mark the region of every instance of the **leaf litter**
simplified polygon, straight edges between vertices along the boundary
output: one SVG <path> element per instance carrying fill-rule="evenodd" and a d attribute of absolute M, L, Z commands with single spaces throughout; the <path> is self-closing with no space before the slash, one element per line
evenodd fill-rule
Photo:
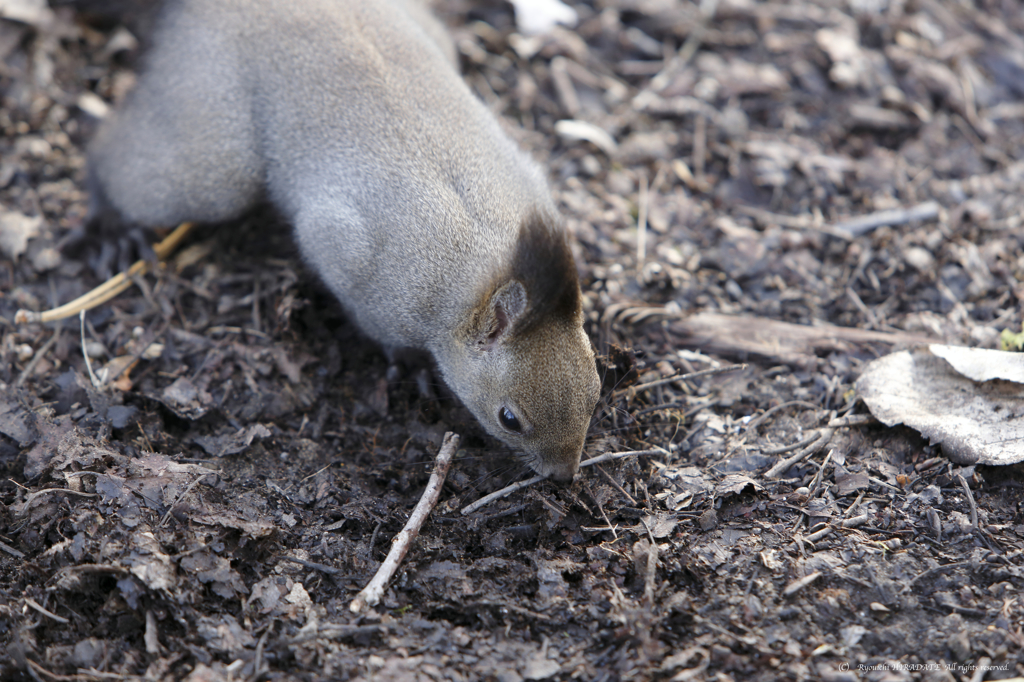
<path fill-rule="evenodd" d="M 1024 15 L 1013 3 L 878 2 L 750 3 L 612 1 L 572 5 L 577 23 L 527 36 L 507 5 L 444 0 L 439 10 L 454 32 L 468 81 L 525 147 L 544 161 L 577 246 L 589 330 L 601 353 L 606 393 L 586 453 L 657 452 L 593 465 L 568 489 L 534 485 L 463 517 L 461 508 L 524 474 L 524 468 L 489 440 L 429 372 L 389 380 L 385 358 L 346 322 L 329 296 L 305 273 L 279 219 L 262 211 L 195 236 L 178 261 L 75 325 L 0 325 L 0 563 L 0 677 L 46 679 L 299 677 L 313 679 L 849 679 L 859 665 L 902 679 L 1021 676 L 1024 503 L 1020 464 L 996 467 L 954 461 L 914 429 L 873 423 L 857 400 L 856 382 L 875 358 L 924 343 L 995 349 L 1003 332 L 1022 329 L 1024 150 Z M 18 308 L 42 310 L 75 298 L 98 284 L 84 263 L 55 248 L 85 214 L 84 146 L 100 115 L 126 95 L 151 16 L 142 3 L 71 7 L 22 2 L 0 25 L 0 204 L 6 221 L 0 315 L 9 322 Z M 376 609 L 357 615 L 346 608 L 380 564 L 428 480 L 431 461 L 448 429 L 464 439 L 437 506 Z M 82 350 L 120 378 L 110 387 L 93 386 Z M 745 369 L 689 379 L 677 376 L 741 363 Z"/>

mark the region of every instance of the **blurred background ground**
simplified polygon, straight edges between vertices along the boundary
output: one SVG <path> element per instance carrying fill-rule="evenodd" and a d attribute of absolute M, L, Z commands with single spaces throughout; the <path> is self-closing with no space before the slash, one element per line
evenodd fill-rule
<path fill-rule="evenodd" d="M 573 5 L 579 22 L 543 36 L 524 35 L 507 3 L 443 0 L 438 10 L 454 32 L 469 85 L 507 122 L 510 133 L 549 167 L 554 191 L 576 239 L 590 333 L 602 355 L 605 394 L 586 454 L 661 448 L 665 452 L 586 469 L 569 489 L 541 484 L 464 517 L 459 508 L 525 473 L 428 374 L 388 382 L 386 358 L 352 327 L 298 260 L 284 224 L 266 211 L 199 232 L 166 268 L 78 323 L 14 326 L 14 311 L 58 306 L 100 283 L 85 264 L 56 248 L 85 213 L 84 147 L 103 113 L 127 94 L 153 18 L 149 4 L 6 2 L 0 7 L 0 401 L 0 675 L 5 679 L 400 679 L 585 680 L 670 679 L 982 680 L 1024 676 L 1024 517 L 1021 467 L 958 466 L 913 431 L 865 420 L 853 386 L 866 361 L 923 339 L 995 349 L 1002 330 L 1021 331 L 1024 290 L 1024 9 L 1012 1 L 867 0 L 796 2 L 613 0 Z M 419 496 L 444 431 L 461 432 L 464 444 L 438 506 L 380 608 L 357 618 L 347 606 L 378 565 Z M 685 372 L 743 363 L 740 371 L 634 389 Z M 776 473 L 770 467 L 799 450 L 808 457 Z M 768 320 L 819 330 L 812 339 Z M 107 385 L 95 389 L 83 356 Z"/>

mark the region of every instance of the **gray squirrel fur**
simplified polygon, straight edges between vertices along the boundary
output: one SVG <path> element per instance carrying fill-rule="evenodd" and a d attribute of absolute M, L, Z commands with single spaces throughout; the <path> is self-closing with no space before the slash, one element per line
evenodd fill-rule
<path fill-rule="evenodd" d="M 469 90 L 455 68 L 455 53 L 442 25 L 416 0 L 179 0 L 165 9 L 135 91 L 98 133 L 88 152 L 93 214 L 123 224 L 151 227 L 230 220 L 267 197 L 293 225 L 301 253 L 365 333 L 391 351 L 406 347 L 430 351 L 446 383 L 490 433 L 522 453 L 536 472 L 566 483 L 574 476 L 600 389 L 592 347 L 584 331 L 578 276 L 565 234 L 542 170 L 503 133 L 496 118 Z"/>

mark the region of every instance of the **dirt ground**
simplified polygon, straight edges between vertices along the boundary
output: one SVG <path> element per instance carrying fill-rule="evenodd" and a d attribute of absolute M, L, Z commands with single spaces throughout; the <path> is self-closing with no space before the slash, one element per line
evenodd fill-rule
<path fill-rule="evenodd" d="M 1016 0 L 864 0 L 801 2 L 610 0 L 575 5 L 580 23 L 539 38 L 521 35 L 508 4 L 445 0 L 438 9 L 456 37 L 468 82 L 545 166 L 577 246 L 590 333 L 599 352 L 605 391 L 584 454 L 648 451 L 582 470 L 571 487 L 536 484 L 466 515 L 463 507 L 527 473 L 426 370 L 390 378 L 384 354 L 356 331 L 297 258 L 285 224 L 264 209 L 233 224 L 201 228 L 162 270 L 80 320 L 15 326 L 15 310 L 53 308 L 102 283 L 83 260 L 56 248 L 85 213 L 84 146 L 105 109 L 125 96 L 152 16 L 137 3 L 0 4 L 20 20 L 0 20 L 0 672 L 10 680 L 194 679 L 563 680 L 986 680 L 1024 677 L 1024 472 L 1021 467 L 959 466 L 911 429 L 875 423 L 852 387 L 867 361 L 923 339 L 991 348 L 1024 323 L 1024 10 Z M 459 432 L 463 443 L 437 506 L 380 605 L 358 616 L 348 606 L 375 571 L 423 490 L 444 432 Z M 670 377 L 707 369 L 735 369 L 688 379 Z M 770 470 L 795 452 L 804 458 Z"/>

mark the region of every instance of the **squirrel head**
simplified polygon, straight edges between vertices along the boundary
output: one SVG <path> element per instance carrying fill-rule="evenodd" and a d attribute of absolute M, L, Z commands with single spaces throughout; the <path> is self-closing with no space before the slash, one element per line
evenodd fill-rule
<path fill-rule="evenodd" d="M 537 473 L 568 484 L 577 471 L 584 442 L 599 395 L 600 385 L 592 346 L 582 327 L 583 317 L 577 271 L 563 229 L 535 215 L 523 222 L 511 266 L 485 291 L 456 335 L 456 350 L 449 358 L 451 362 L 439 362 L 446 380 L 489 433 L 526 455 L 527 462 Z"/>

